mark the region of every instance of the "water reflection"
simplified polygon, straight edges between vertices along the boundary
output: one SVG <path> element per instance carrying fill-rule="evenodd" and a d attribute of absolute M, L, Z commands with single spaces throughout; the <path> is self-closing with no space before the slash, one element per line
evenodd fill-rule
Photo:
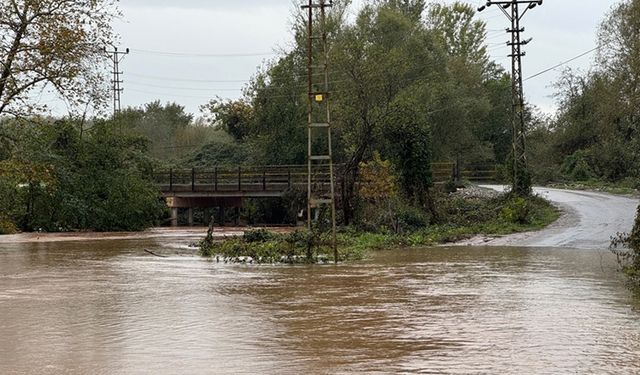
<path fill-rule="evenodd" d="M 367 262 L 335 266 L 250 266 L 218 264 L 189 256 L 157 258 L 144 253 L 145 248 L 165 250 L 154 239 L 38 244 L 0 245 L 0 373 L 304 373 L 400 372 L 455 373 L 640 373 L 640 318 L 637 302 L 625 289 L 608 252 L 549 249 L 487 248 L 450 248 L 380 252 Z"/>

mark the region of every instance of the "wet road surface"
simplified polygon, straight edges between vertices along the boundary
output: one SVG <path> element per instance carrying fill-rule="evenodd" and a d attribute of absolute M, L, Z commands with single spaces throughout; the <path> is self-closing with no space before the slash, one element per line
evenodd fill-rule
<path fill-rule="evenodd" d="M 484 245 L 494 246 L 560 247 L 567 248 L 594 249 L 608 248 L 612 236 L 615 236 L 617 232 L 628 232 L 632 229 L 636 211 L 639 203 L 639 199 L 602 193 L 544 188 L 534 188 L 534 192 L 557 205 L 563 212 L 562 218 L 543 231 L 512 235 L 486 242 Z M 502 186 L 486 186 L 502 191 Z"/>

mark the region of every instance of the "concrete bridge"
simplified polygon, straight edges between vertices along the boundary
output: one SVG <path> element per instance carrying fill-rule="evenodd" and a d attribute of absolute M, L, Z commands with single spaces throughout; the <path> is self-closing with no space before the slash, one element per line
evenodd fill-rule
<path fill-rule="evenodd" d="M 276 166 L 220 166 L 207 169 L 173 169 L 156 172 L 153 178 L 171 210 L 171 226 L 178 226 L 178 209 L 187 209 L 188 225 L 194 225 L 193 208 L 219 208 L 219 224 L 224 224 L 225 209 L 235 209 L 237 214 L 246 198 L 279 198 L 293 188 L 306 191 L 307 181 L 307 165 L 280 165 Z M 455 163 L 445 162 L 443 163 L 432 163 L 433 178 L 435 183 L 442 183 L 457 177 L 472 181 L 495 181 L 497 177 L 495 164 L 463 169 L 457 168 Z M 328 168 L 314 171 L 313 182 L 324 186 L 328 190 L 330 179 Z M 341 185 L 339 177 L 341 173 L 336 173 L 338 192 Z"/>

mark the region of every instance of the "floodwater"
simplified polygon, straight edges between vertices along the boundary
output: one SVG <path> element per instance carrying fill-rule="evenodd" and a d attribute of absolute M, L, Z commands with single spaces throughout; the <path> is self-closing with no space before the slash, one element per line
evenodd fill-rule
<path fill-rule="evenodd" d="M 219 264 L 192 256 L 177 242 L 150 238 L 91 241 L 0 244 L 0 374 L 341 374 L 356 373 L 548 374 L 640 374 L 640 301 L 624 288 L 624 281 L 607 251 L 548 248 L 444 248 L 379 252 L 367 261 L 336 266 L 242 265 Z M 161 258 L 144 253 L 145 248 L 171 257 Z"/>

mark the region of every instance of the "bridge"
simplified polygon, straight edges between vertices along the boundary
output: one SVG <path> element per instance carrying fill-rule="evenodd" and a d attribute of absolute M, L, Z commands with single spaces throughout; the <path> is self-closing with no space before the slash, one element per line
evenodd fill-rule
<path fill-rule="evenodd" d="M 279 198 L 292 189 L 306 190 L 307 182 L 307 165 L 274 165 L 270 166 L 219 166 L 207 169 L 170 169 L 154 173 L 154 180 L 171 210 L 171 226 L 178 226 L 178 209 L 187 209 L 188 225 L 194 225 L 193 208 L 215 207 L 219 209 L 220 223 L 224 224 L 225 209 L 232 208 L 238 212 L 245 198 Z M 463 169 L 450 162 L 431 163 L 434 183 L 443 183 L 452 179 L 462 179 L 472 181 L 496 181 L 498 173 L 495 165 L 486 165 L 471 166 Z M 313 182 L 322 186 L 315 186 L 320 189 L 324 186 L 328 190 L 330 178 L 328 169 L 314 171 Z M 341 184 L 339 171 L 336 175 L 336 186 L 340 188 Z M 338 172 L 341 166 L 336 165 Z"/>

